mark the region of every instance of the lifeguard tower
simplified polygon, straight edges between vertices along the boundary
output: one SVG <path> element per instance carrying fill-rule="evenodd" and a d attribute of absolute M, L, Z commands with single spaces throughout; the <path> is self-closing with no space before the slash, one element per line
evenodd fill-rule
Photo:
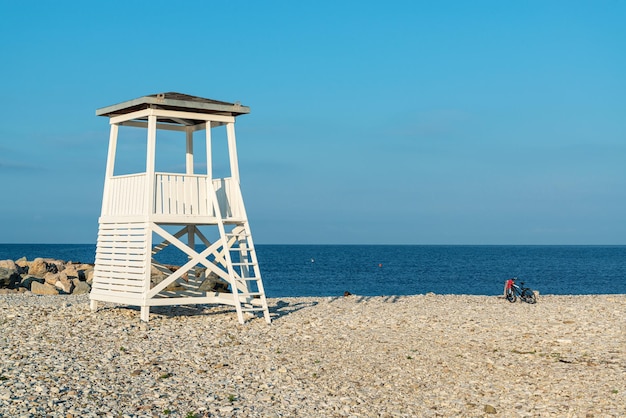
<path fill-rule="evenodd" d="M 235 307 L 239 323 L 244 323 L 244 313 L 262 313 L 266 322 L 271 323 L 258 262 L 241 193 L 234 125 L 236 116 L 249 113 L 249 108 L 238 103 L 229 103 L 177 93 L 161 93 L 142 97 L 96 110 L 96 115 L 110 117 L 110 135 L 92 289 L 90 294 L 91 308 L 95 312 L 99 301 L 139 306 L 141 320 L 148 321 L 150 306 L 200 304 L 224 304 Z M 116 174 L 115 165 L 120 127 L 142 128 L 147 130 L 145 172 Z M 180 136 L 181 163 L 185 152 L 181 173 L 156 171 L 157 133 Z M 219 178 L 213 178 L 212 131 L 216 129 L 224 130 L 222 148 L 226 150 L 230 175 Z M 185 263 L 177 269 L 157 261 L 159 253 L 169 246 L 182 253 Z M 196 174 L 194 166 L 194 135 L 198 131 L 206 152 L 206 171 Z M 162 280 L 158 282 L 151 280 L 156 272 Z M 211 287 L 217 281 L 222 282 L 222 288 Z M 136 134 L 137 130 L 124 128 L 125 133 L 129 130 Z M 125 155 L 117 155 L 122 161 Z"/>

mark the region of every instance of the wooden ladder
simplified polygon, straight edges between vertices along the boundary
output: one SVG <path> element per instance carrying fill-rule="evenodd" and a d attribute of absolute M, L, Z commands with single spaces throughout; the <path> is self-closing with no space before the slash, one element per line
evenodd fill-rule
<path fill-rule="evenodd" d="M 227 259 L 228 269 L 235 306 L 239 322 L 244 323 L 243 313 L 255 314 L 261 311 L 266 322 L 271 323 L 267 301 L 263 285 L 258 261 L 247 221 L 238 224 L 229 232 L 224 232 L 225 241 L 224 246 L 224 252 Z"/>

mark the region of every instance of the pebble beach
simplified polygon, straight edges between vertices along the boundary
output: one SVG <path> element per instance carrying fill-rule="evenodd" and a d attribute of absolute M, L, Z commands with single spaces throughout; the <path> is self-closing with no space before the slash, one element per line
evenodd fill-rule
<path fill-rule="evenodd" d="M 90 312 L 88 295 L 38 296 L 26 294 L 0 295 L 0 417 L 391 417 L 617 417 L 626 415 L 626 295 L 540 296 L 537 304 L 511 303 L 498 296 L 428 295 L 375 297 L 287 298 L 269 299 L 272 324 L 268 326 L 262 318 L 251 317 L 241 326 L 230 307 L 206 305 L 152 308 L 149 323 L 140 322 L 137 308 L 105 303 L 95 312 Z"/>

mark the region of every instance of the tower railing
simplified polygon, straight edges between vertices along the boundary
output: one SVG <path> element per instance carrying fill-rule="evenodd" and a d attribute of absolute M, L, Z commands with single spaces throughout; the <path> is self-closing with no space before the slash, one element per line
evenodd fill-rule
<path fill-rule="evenodd" d="M 239 184 L 231 178 L 222 178 L 210 180 L 207 175 L 170 173 L 159 172 L 155 174 L 153 201 L 150 210 L 146 210 L 146 192 L 148 181 L 146 173 L 115 176 L 109 179 L 107 183 L 102 212 L 102 216 L 132 216 L 155 215 L 161 217 L 170 217 L 173 221 L 177 217 L 216 217 L 215 211 L 212 206 L 209 194 L 211 184 L 216 195 L 222 218 L 226 220 L 242 218 L 245 216 Z"/>

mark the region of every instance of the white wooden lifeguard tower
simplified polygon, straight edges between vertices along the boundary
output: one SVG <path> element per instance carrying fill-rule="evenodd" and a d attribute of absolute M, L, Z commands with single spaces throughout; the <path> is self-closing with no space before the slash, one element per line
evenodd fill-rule
<path fill-rule="evenodd" d="M 236 116 L 249 113 L 249 107 L 176 93 L 163 93 L 146 96 L 96 110 L 96 115 L 110 117 L 110 137 L 92 288 L 90 295 L 91 309 L 95 311 L 99 301 L 139 306 L 141 320 L 148 321 L 150 306 L 200 304 L 224 304 L 234 306 L 240 323 L 244 323 L 244 313 L 262 313 L 266 322 L 271 322 L 255 250 L 241 193 L 234 125 Z M 115 164 L 120 126 L 147 128 L 146 164 L 144 172 L 115 175 Z M 185 145 L 185 173 L 155 172 L 157 132 L 174 131 Z M 212 144 L 212 129 L 225 127 L 230 176 L 213 179 Z M 180 250 L 188 261 L 175 271 L 157 261 L 156 255 L 171 244 Z M 206 148 L 206 173 L 194 173 L 194 132 L 203 131 Z M 205 282 L 217 276 L 229 284 L 225 292 L 206 288 Z M 167 276 L 157 284 L 151 282 L 151 273 L 155 268 Z"/>

